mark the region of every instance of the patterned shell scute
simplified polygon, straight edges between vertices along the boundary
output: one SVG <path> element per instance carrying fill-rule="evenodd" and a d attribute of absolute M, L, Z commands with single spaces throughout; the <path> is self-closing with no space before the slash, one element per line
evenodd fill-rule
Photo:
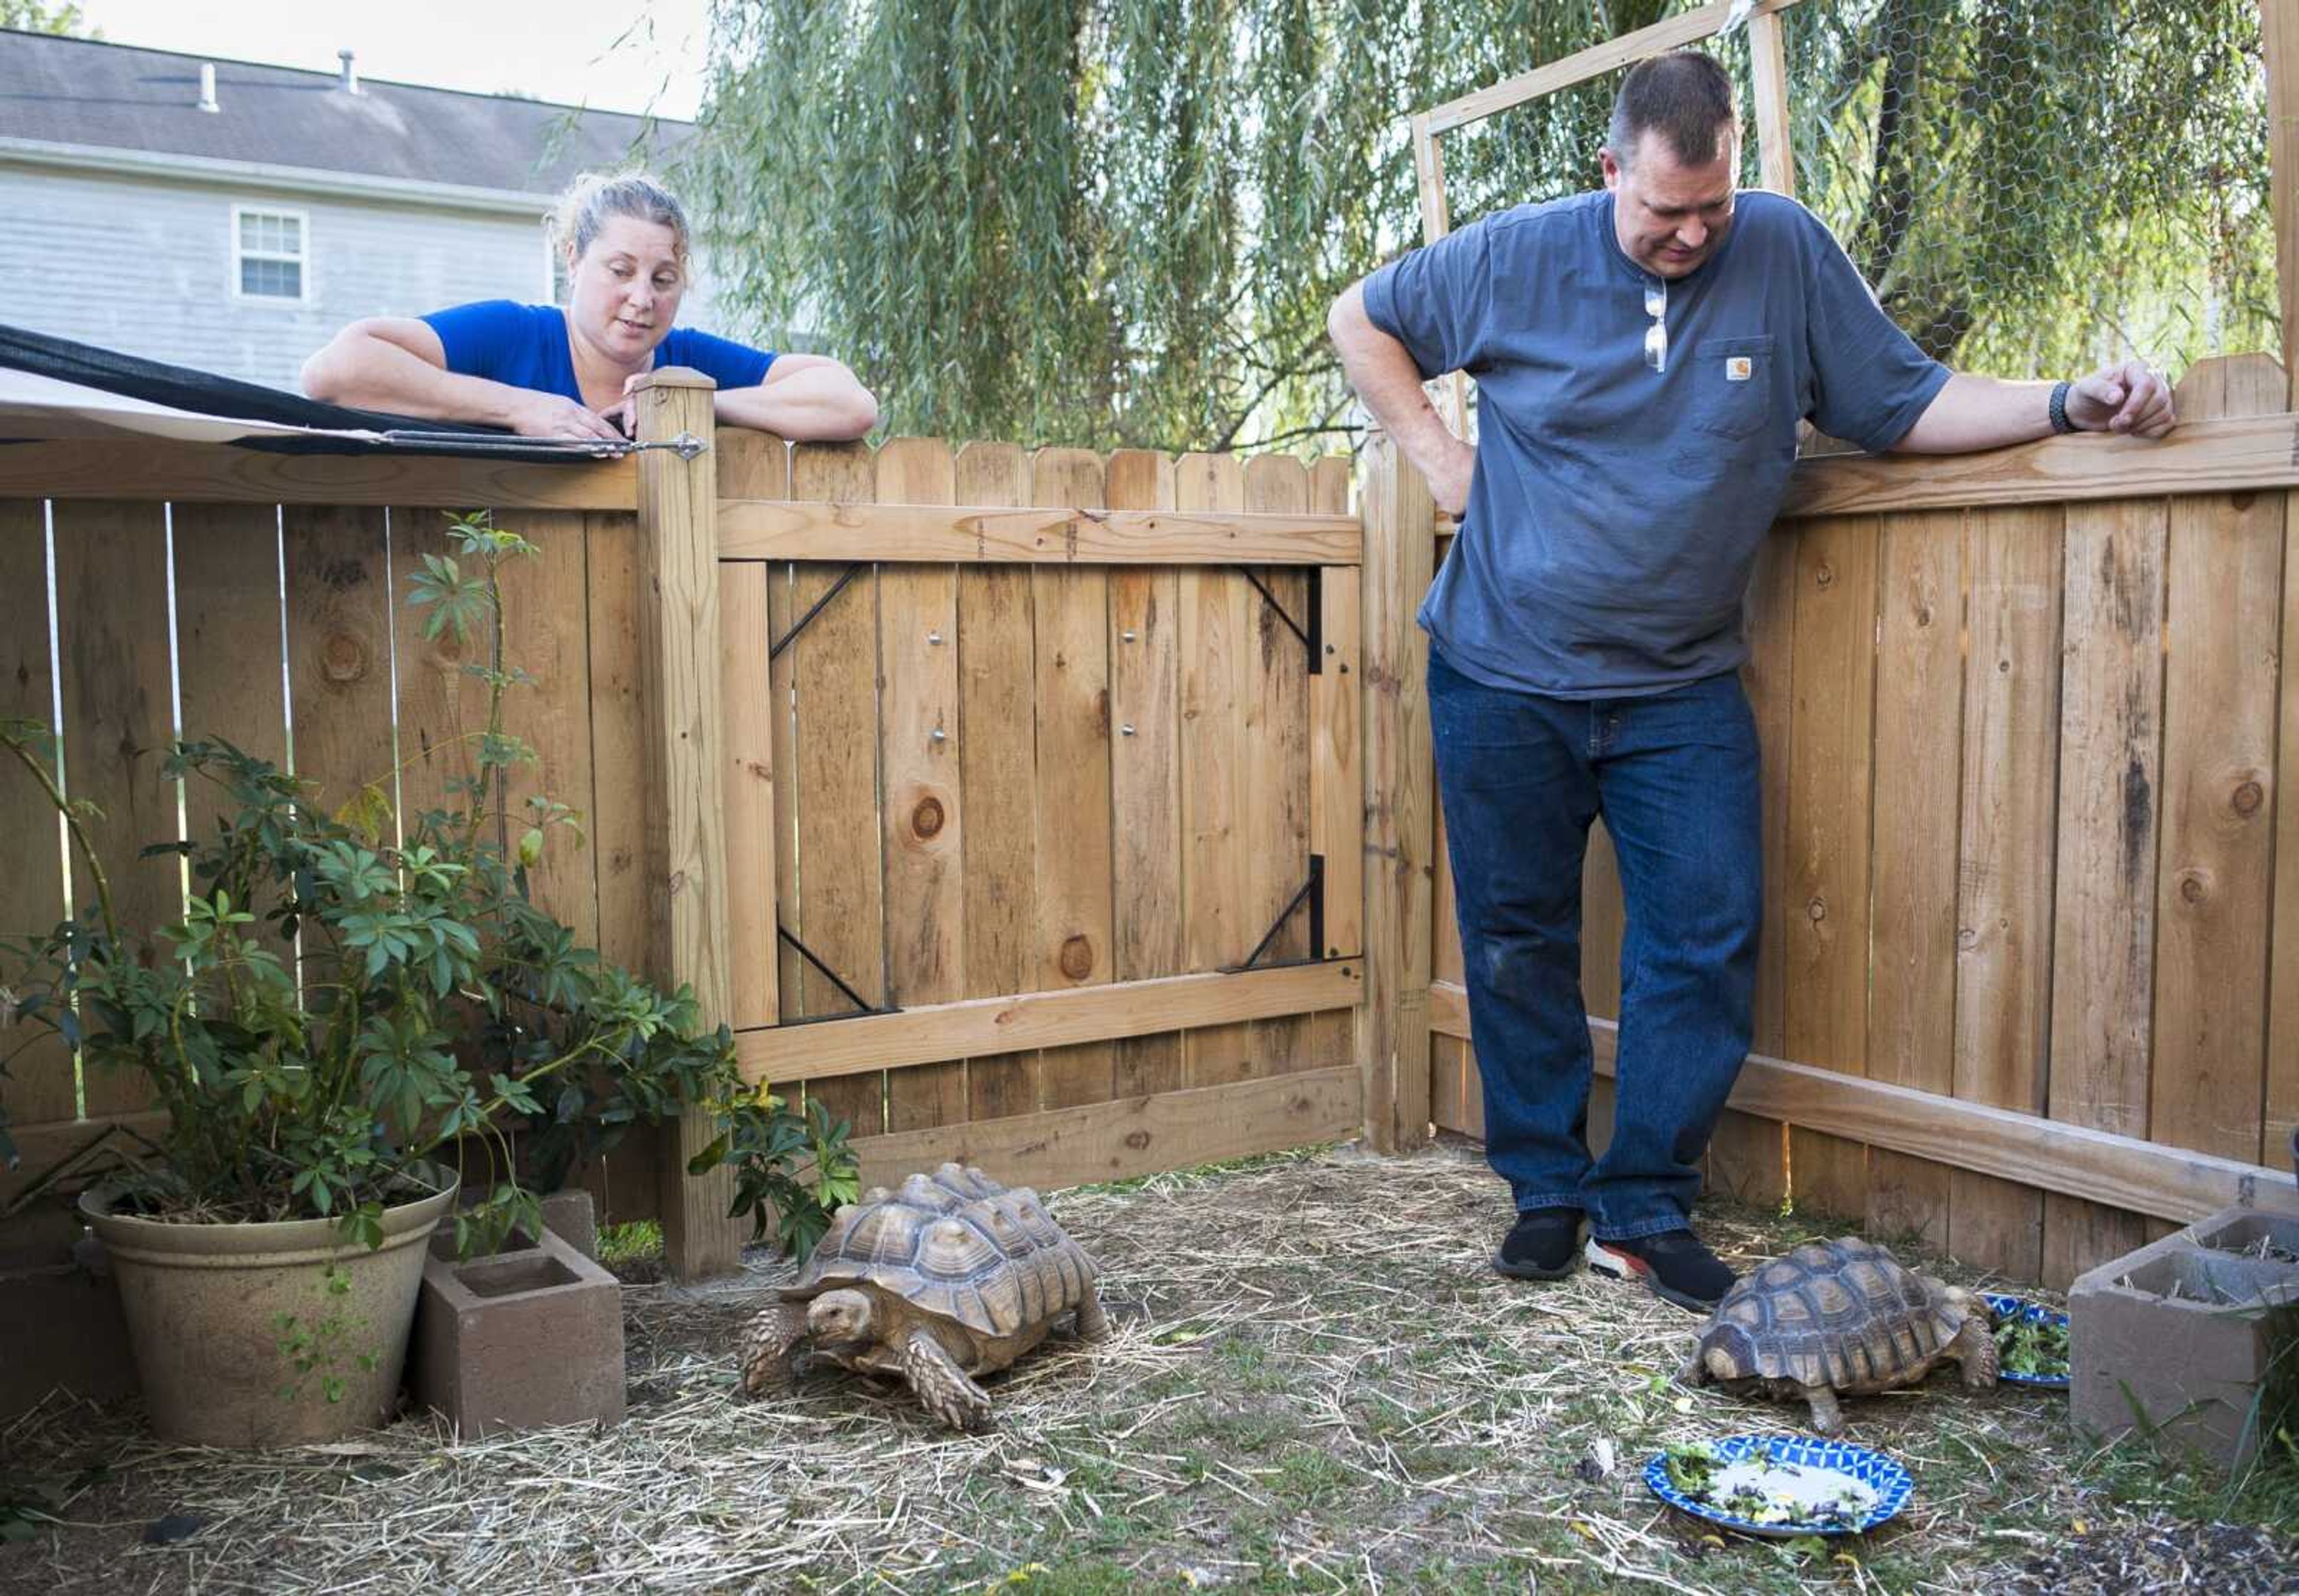
<path fill-rule="evenodd" d="M 1884 1251 L 1857 1236 L 1799 1246 L 1746 1276 L 1727 1294 L 1702 1340 L 1702 1350 L 1722 1349 L 1739 1374 L 1844 1389 L 1898 1380 L 1945 1343 L 1938 1309 L 1920 1279 Z"/>
<path fill-rule="evenodd" d="M 1087 1293 L 1093 1269 L 1083 1251 L 1056 1225 L 1033 1190 L 1004 1188 L 979 1170 L 946 1163 L 932 1175 L 913 1175 L 895 1192 L 875 1189 L 835 1220 L 784 1297 L 802 1300 L 843 1285 L 866 1282 L 905 1298 L 924 1312 L 947 1317 L 980 1335 L 1008 1336 L 1078 1306 Z"/>

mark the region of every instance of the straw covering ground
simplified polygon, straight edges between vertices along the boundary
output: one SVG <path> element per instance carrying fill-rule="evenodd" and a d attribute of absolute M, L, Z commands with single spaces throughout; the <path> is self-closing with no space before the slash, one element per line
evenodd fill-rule
<path fill-rule="evenodd" d="M 789 1266 L 761 1258 L 743 1280 L 693 1291 L 641 1278 L 627 1291 L 631 1417 L 616 1431 L 568 1430 L 462 1444 L 421 1420 L 338 1446 L 252 1457 L 154 1446 L 135 1417 L 56 1401 L 0 1433 L 0 1492 L 31 1506 L 0 1553 L 0 1589 L 51 1592 L 978 1590 L 1095 1592 L 1161 1588 L 1498 1590 L 2299 1590 L 2290 1496 L 2255 1486 L 2229 1501 L 2193 1476 L 2080 1446 L 2055 1395 L 2008 1388 L 1974 1398 L 1943 1373 L 1918 1392 L 1847 1401 L 1849 1439 L 1888 1449 L 1915 1473 L 1919 1493 L 1901 1521 L 1859 1542 L 1804 1550 L 1713 1537 L 1658 1507 L 1638 1483 L 1642 1460 L 1664 1442 L 1797 1424 L 1797 1412 L 1672 1385 L 1697 1320 L 1643 1293 L 1586 1276 L 1548 1288 L 1503 1282 L 1486 1267 L 1504 1200 L 1473 1149 L 1445 1147 L 1397 1159 L 1333 1149 L 1055 1197 L 1054 1212 L 1102 1262 L 1115 1336 L 1099 1350 L 1058 1339 L 991 1384 L 1002 1427 L 976 1439 L 937 1430 L 904 1392 L 828 1371 L 784 1401 L 742 1399 L 733 1359 L 740 1325 Z M 1809 1232 L 1794 1219 L 1720 1206 L 1704 1210 L 1708 1233 L 1741 1262 L 1778 1252 Z"/>

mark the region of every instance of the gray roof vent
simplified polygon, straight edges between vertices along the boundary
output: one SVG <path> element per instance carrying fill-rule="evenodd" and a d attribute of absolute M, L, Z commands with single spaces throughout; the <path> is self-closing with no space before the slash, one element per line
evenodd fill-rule
<path fill-rule="evenodd" d="M 200 65 L 198 109 L 204 112 L 216 113 L 220 110 L 216 91 L 215 66 L 212 63 L 204 62 Z"/>
<path fill-rule="evenodd" d="M 348 49 L 338 51 L 340 65 L 340 84 L 344 90 L 354 95 L 362 93 L 356 68 L 354 53 Z"/>

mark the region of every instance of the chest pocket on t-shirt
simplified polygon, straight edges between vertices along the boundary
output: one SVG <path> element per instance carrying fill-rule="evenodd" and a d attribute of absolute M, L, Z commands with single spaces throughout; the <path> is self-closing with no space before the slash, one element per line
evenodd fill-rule
<path fill-rule="evenodd" d="M 1774 338 L 1770 336 L 1707 338 L 1696 347 L 1690 373 L 1694 388 L 1690 416 L 1695 427 L 1704 432 L 1730 439 L 1746 438 L 1764 426 L 1771 411 L 1773 377 Z"/>

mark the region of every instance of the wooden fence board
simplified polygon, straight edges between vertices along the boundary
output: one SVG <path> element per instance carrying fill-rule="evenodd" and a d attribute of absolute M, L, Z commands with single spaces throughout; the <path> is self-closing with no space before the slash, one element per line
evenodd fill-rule
<path fill-rule="evenodd" d="M 959 778 L 958 572 L 951 565 L 884 567 L 880 573 L 880 759 L 884 795 L 884 856 L 888 1002 L 905 1007 L 953 1001 L 963 995 L 965 809 Z M 929 504 L 950 503 L 956 492 L 954 455 L 941 439 L 891 439 L 878 454 L 876 488 L 880 503 Z M 953 1060 L 887 1075 L 887 1129 L 913 1130 L 964 1118 L 967 1102 L 966 1064 Z"/>
<path fill-rule="evenodd" d="M 0 591 L 19 596 L 19 623 L 0 630 L 0 716 L 30 719 L 54 727 L 54 686 L 47 610 L 46 507 L 38 500 L 0 500 Z M 64 918 L 64 894 L 59 825 L 51 799 L 10 756 L 0 769 L 0 938 L 44 934 Z M 42 1122 L 71 1120 L 77 1113 L 78 1088 L 73 1052 L 53 1035 L 39 1039 L 21 1029 L 7 1033 L 0 1056 L 8 1060 L 6 1079 L 0 1083 L 0 1100 L 16 1130 Z M 23 595 L 40 594 L 37 606 Z M 28 1157 L 26 1174 L 37 1171 Z"/>
<path fill-rule="evenodd" d="M 284 678 L 278 510 L 271 505 L 180 504 L 171 507 L 180 702 L 184 733 L 188 740 L 221 736 L 249 753 L 286 769 L 287 743 Z M 226 804 L 212 784 L 193 780 L 184 793 L 187 836 L 196 840 L 212 835 Z"/>
<path fill-rule="evenodd" d="M 788 626 L 789 567 L 783 565 L 720 561 L 721 628 L 726 659 L 721 694 L 727 719 L 726 788 L 731 1024 L 739 1028 L 778 1022 L 782 1012 L 782 951 L 776 928 L 784 885 L 782 877 L 780 842 L 789 832 L 791 786 L 786 761 L 791 734 L 787 666 L 769 660 L 771 642 Z M 721 495 L 780 497 L 788 488 L 788 449 L 780 438 L 743 429 L 728 429 L 718 435 L 717 478 Z"/>
<path fill-rule="evenodd" d="M 1262 927 L 1249 926 L 1246 766 L 1250 753 L 1244 735 L 1252 629 L 1247 602 L 1260 602 L 1237 573 L 1209 568 L 1184 569 L 1179 583 L 1183 897 L 1186 968 L 1212 969 L 1241 960 Z M 1240 1025 L 1205 1029 L 1183 1038 L 1185 1079 L 1198 1087 L 1245 1079 L 1255 1073 L 1252 1031 Z M 1176 467 L 1176 499 L 1183 511 L 1237 509 L 1245 502 L 1242 468 L 1229 455 L 1181 455 Z"/>
<path fill-rule="evenodd" d="M 1360 956 L 1364 951 L 1365 774 L 1363 761 L 1362 573 L 1355 569 L 1326 568 L 1322 577 L 1324 632 L 1326 646 L 1324 669 L 1312 683 L 1312 845 L 1325 857 L 1327 956 Z M 1309 470 L 1311 510 L 1319 514 L 1351 514 L 1352 461 L 1331 455 L 1314 461 Z M 1334 1066 L 1356 1061 L 1355 1015 L 1339 1012 L 1313 1020 L 1313 1052 L 1321 1064 Z"/>
<path fill-rule="evenodd" d="M 1856 1075 L 1865 1075 L 1867 968 L 1870 927 L 1871 799 L 1880 527 L 1873 519 L 1847 518 L 1808 526 L 1799 542 L 1797 578 L 1789 770 L 1789 955 L 1786 1034 L 1789 1057 Z M 1797 1202 L 1847 1218 L 1864 1214 L 1867 1201 L 1864 1149 L 1822 1134 L 1797 1129 L 1790 1141 L 1791 1185 Z"/>
<path fill-rule="evenodd" d="M 1110 719 L 1119 735 L 1112 745 L 1114 976 L 1120 982 L 1180 974 L 1186 966 L 1181 898 L 1183 872 L 1179 745 L 1179 573 L 1171 569 L 1132 567 L 1114 569 L 1109 578 Z M 1172 508 L 1175 493 L 1174 461 L 1161 452 L 1120 450 L 1108 460 L 1106 493 L 1112 508 L 1150 510 Z M 1119 1041 L 1115 1051 L 1116 1091 L 1122 1097 L 1179 1088 L 1183 1082 L 1181 1035 L 1167 1034 Z"/>
<path fill-rule="evenodd" d="M 974 503 L 953 510 L 865 504 L 729 501 L 725 506 L 723 551 L 727 558 L 818 561 L 856 558 L 877 561 L 1054 566 L 1356 564 L 1360 558 L 1359 528 L 1345 515 L 1241 513 L 1236 506 L 1158 511 L 1058 505 L 1005 511 Z"/>
<path fill-rule="evenodd" d="M 1100 569 L 1037 567 L 1031 571 L 1035 627 L 1035 807 L 1038 924 L 1036 986 L 1042 989 L 1104 984 L 1111 978 L 1113 929 L 1108 571 Z M 1107 1043 L 1090 1043 L 1042 1054 L 1042 1106 L 1050 1109 L 1108 1101 L 1115 1089 L 1115 1050 Z M 1100 458 L 1083 449 L 1043 449 L 1033 460 L 1032 497 L 1045 504 L 1099 510 L 1106 500 Z"/>
<path fill-rule="evenodd" d="M 2035 1113 L 2045 1107 L 2044 1060 L 2050 1034 L 2056 786 L 2050 771 L 2060 731 L 2062 512 L 2055 506 L 1972 511 L 1967 530 L 1968 619 L 1955 1004 L 1954 1093 L 1961 1098 Z M 2033 1274 L 2044 1211 L 2037 1192 L 1991 1176 L 1959 1171 L 1953 1179 L 1949 1250 L 1958 1257 L 2016 1274 Z"/>
<path fill-rule="evenodd" d="M 878 580 L 876 569 L 864 566 L 792 642 L 797 731 L 792 753 L 798 835 L 793 871 L 798 890 L 793 935 L 870 1006 L 884 1002 L 885 955 L 877 754 Z M 874 460 L 863 445 L 800 445 L 792 453 L 793 493 L 834 502 L 867 502 L 876 491 Z M 822 1101 L 834 1119 L 846 1119 L 856 1137 L 883 1134 L 884 1080 L 881 1073 L 806 1084 L 808 1099 Z M 796 1006 L 785 1008 L 785 1019 L 850 1014 L 854 1005 L 809 965 L 799 973 Z M 799 568 L 792 596 L 793 623 L 832 591 L 843 571 L 839 566 L 814 565 Z"/>
<path fill-rule="evenodd" d="M 1945 1094 L 1954 1088 L 1960 777 L 1966 675 L 1959 641 L 1963 619 L 1963 512 L 1894 517 L 1883 529 L 1880 668 L 1876 686 L 1873 925 L 1866 1056 L 1870 1076 Z M 1948 1243 L 1951 1168 L 1886 1150 L 1871 1150 L 1866 1228 L 1879 1235 L 1912 1238 L 1937 1250 Z"/>
<path fill-rule="evenodd" d="M 1250 620 L 1246 661 L 1245 737 L 1248 754 L 1241 821 L 1248 858 L 1246 926 L 1256 941 L 1275 923 L 1307 881 L 1309 858 L 1310 711 L 1306 646 L 1292 627 L 1309 632 L 1309 583 L 1301 570 L 1270 569 L 1260 577 L 1292 625 L 1259 593 L 1248 599 Z M 1300 461 L 1267 453 L 1247 460 L 1242 476 L 1246 510 L 1270 514 L 1307 514 L 1309 502 L 1308 475 Z M 1315 1067 L 1309 1019 L 1291 1018 L 1257 1024 L 1251 1038 L 1258 1073 L 1282 1074 Z M 1307 903 L 1287 917 L 1263 959 L 1282 960 L 1312 958 Z"/>
<path fill-rule="evenodd" d="M 2169 507 L 2161 849 L 2157 884 L 2151 1106 L 2146 1125 L 2151 1139 L 2242 1159 L 2256 1158 L 2262 1134 L 2262 1075 L 2267 1034 L 2276 741 L 2284 510 L 2273 495 L 2175 498 Z"/>
<path fill-rule="evenodd" d="M 1035 985 L 1037 849 L 1033 763 L 1017 753 L 1033 744 L 1036 671 L 1032 572 L 1021 567 L 963 568 L 959 576 L 961 771 L 967 813 L 964 881 L 965 993 L 974 998 L 1025 991 Z M 958 495 L 969 503 L 1022 504 L 1031 497 L 1032 462 L 1025 452 L 1012 445 L 975 443 L 966 445 L 957 457 Z M 1040 1106 L 1041 1061 L 1034 1054 L 1014 1054 L 968 1064 L 969 1117 L 975 1120 L 1034 1112 Z"/>
<path fill-rule="evenodd" d="M 175 734 L 167 540 L 163 505 L 101 501 L 56 504 L 53 511 L 66 786 L 73 802 L 91 802 L 102 813 L 85 827 L 104 865 L 120 931 L 134 944 L 156 942 L 161 928 L 182 918 L 181 866 L 175 857 L 139 859 L 142 847 L 178 838 L 178 782 L 161 774 Z M 91 1117 L 132 1111 L 146 1105 L 150 1095 L 140 1073 L 88 1069 L 81 1085 L 86 1110 Z M 72 865 L 75 908 L 93 908 L 93 880 L 77 859 Z"/>
<path fill-rule="evenodd" d="M 2150 1096 L 2155 896 L 2161 809 L 2163 587 L 2166 553 L 2166 510 L 2161 500 L 2069 506 L 2066 525 L 2059 799 L 2048 1103 L 2052 1117 L 2137 1137 L 2146 1135 Z M 2129 1225 L 2052 1199 L 2046 1205 L 2046 1251 L 2069 1269 L 2104 1236 L 2129 1235 Z"/>
<path fill-rule="evenodd" d="M 1788 777 L 1793 716 L 1792 670 L 1798 523 L 1775 527 L 1759 553 L 1746 606 L 1748 658 L 1742 673 L 1759 739 L 1764 903 L 1753 1018 L 1755 1050 L 1780 1054 L 1786 1048 L 1786 985 L 1788 963 Z M 1708 1149 L 1709 1184 L 1745 1201 L 1769 1208 L 1786 1196 L 1786 1128 L 1727 1109 L 1720 1117 Z"/>

